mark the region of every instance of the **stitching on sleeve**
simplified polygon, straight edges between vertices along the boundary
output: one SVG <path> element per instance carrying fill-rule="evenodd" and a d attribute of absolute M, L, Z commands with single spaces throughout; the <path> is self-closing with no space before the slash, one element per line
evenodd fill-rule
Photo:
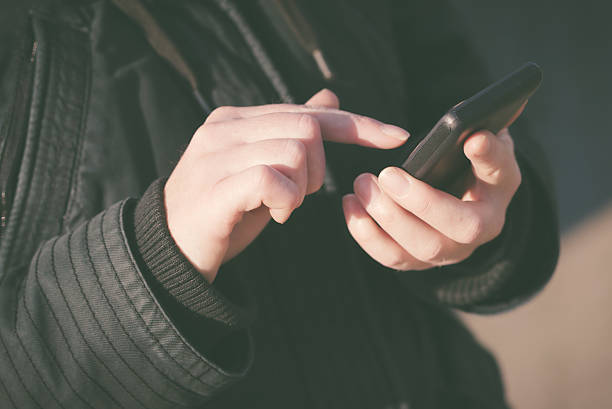
<path fill-rule="evenodd" d="M 0 331 L 0 341 L 7 357 L 13 369 L 13 372 L 16 376 L 23 388 L 26 392 L 29 397 L 36 405 L 38 407 L 42 409 L 41 405 L 38 402 L 33 396 L 29 389 L 27 388 L 25 383 L 22 378 L 20 373 L 17 369 L 9 351 L 6 345 L 2 331 Z"/>
<path fill-rule="evenodd" d="M 184 407 L 189 406 L 182 403 L 167 399 L 148 384 L 125 360 L 112 343 L 109 336 L 103 328 L 86 296 L 84 292 L 77 274 L 75 274 L 76 281 L 79 287 L 79 289 L 91 312 L 98 327 L 115 353 L 117 354 L 119 358 L 142 383 L 152 392 L 162 400 L 168 403 Z M 163 377 L 173 383 L 172 379 L 158 369 L 149 359 L 131 338 L 123 325 L 120 321 L 116 313 L 114 308 L 108 299 L 100 283 L 98 272 L 93 263 L 89 249 L 88 237 L 89 227 L 89 222 L 85 227 L 85 243 L 88 260 L 90 264 L 100 288 L 100 290 L 106 302 L 111 308 L 121 327 L 124 332 L 141 353 Z"/>
<path fill-rule="evenodd" d="M 5 353 L 13 369 L 13 373 L 14 373 L 29 397 L 36 405 L 38 408 L 42 409 L 41 405 L 35 400 L 32 394 L 25 384 L 11 357 L 10 353 L 5 343 L 5 342 L 0 330 L 0 341 L 3 347 Z"/>
<path fill-rule="evenodd" d="M 106 302 L 110 307 L 117 321 L 125 334 L 131 342 L 161 376 L 168 381 L 182 390 L 194 394 L 199 397 L 205 397 L 192 391 L 177 383 L 171 378 L 157 367 L 132 338 L 119 318 L 114 307 L 108 298 L 100 281 L 98 271 L 95 266 L 91 257 L 89 246 L 88 231 L 89 233 L 89 222 L 86 226 L 85 235 L 85 243 L 87 256 L 100 290 Z M 121 360 L 138 378 L 142 383 L 156 395 L 166 402 L 185 407 L 191 406 L 182 403 L 167 399 L 149 385 L 124 359 L 121 354 L 117 351 L 106 333 L 95 316 L 95 312 L 93 310 L 83 291 L 79 280 L 77 276 L 77 280 L 81 293 L 86 301 L 88 306 L 94 317 L 98 326 L 113 349 L 117 354 Z M 100 226 L 104 226 L 101 222 Z M 108 263 L 112 266 L 111 262 Z"/>
<path fill-rule="evenodd" d="M 17 321 L 19 317 L 19 310 L 18 305 L 19 295 L 21 291 L 19 288 L 17 291 L 16 298 L 13 330 L 14 328 L 14 334 L 32 367 L 35 373 L 40 379 L 42 383 L 48 391 L 50 395 L 60 408 L 66 409 L 64 405 L 60 402 L 51 388 L 50 388 L 42 374 L 38 368 L 34 363 L 24 344 L 22 339 L 17 328 Z M 20 285 L 17 287 L 24 288 L 25 286 L 25 280 L 22 280 Z"/>
<path fill-rule="evenodd" d="M 0 385 L 3 388 L 5 392 L 5 396 L 7 396 L 12 405 L 13 408 L 17 408 L 17 407 L 10 394 L 4 383 L 0 377 Z"/>
<path fill-rule="evenodd" d="M 40 283 L 39 276 L 38 262 L 35 268 L 35 274 L 37 285 L 41 294 L 42 294 L 49 309 L 61 333 L 69 353 L 72 358 L 78 367 L 91 382 L 100 388 L 115 404 L 124 409 L 127 409 L 122 405 L 113 397 L 111 393 L 87 373 L 76 358 L 61 325 L 49 300 Z M 51 254 L 51 264 L 54 275 L 55 273 L 54 250 L 57 239 L 53 243 L 50 250 Z"/>
<path fill-rule="evenodd" d="M 89 407 L 93 409 L 93 406 L 82 397 L 75 388 L 72 384 L 69 379 L 66 375 L 57 358 L 54 352 L 49 347 L 46 342 L 41 342 L 41 343 L 47 351 L 59 370 L 62 376 L 65 380 L 68 386 L 79 399 Z M 23 296 L 22 302 L 25 313 L 37 334 L 40 339 L 44 339 L 30 312 L 24 297 Z"/>
<path fill-rule="evenodd" d="M 167 354 L 169 358 L 185 371 L 191 378 L 209 387 L 213 386 L 206 383 L 202 380 L 195 376 L 190 372 L 168 352 L 158 338 L 153 334 L 143 318 L 138 311 L 127 293 L 127 290 L 120 279 L 112 261 L 103 231 L 105 213 L 102 217 L 101 229 L 102 231 L 102 241 L 111 264 L 114 275 L 122 290 L 129 302 L 132 308 L 143 324 L 150 336 L 159 344 L 163 351 Z M 223 376 L 228 376 L 219 372 L 220 371 L 207 363 L 205 371 L 201 376 L 207 373 L 210 369 L 214 369 L 219 374 Z M 171 325 L 168 327 L 173 331 L 176 336 L 180 338 L 180 336 L 175 328 Z M 121 240 L 125 252 L 129 254 L 125 241 Z M 131 258 L 132 257 L 128 257 L 132 264 L 132 267 L 136 270 L 138 269 Z M 189 345 L 188 345 L 196 355 L 200 355 Z"/>
<path fill-rule="evenodd" d="M 59 283 L 55 267 L 54 261 L 52 261 L 54 276 L 58 287 L 72 318 L 81 338 L 88 348 L 112 377 L 128 394 L 130 396 L 143 407 L 147 409 L 147 406 L 131 392 L 127 386 L 122 383 L 106 364 L 103 359 L 101 359 L 88 342 L 82 331 L 74 314 L 68 303 L 62 288 Z M 75 272 L 75 267 L 73 263 L 71 240 L 74 234 L 69 234 L 67 237 L 67 251 L 71 269 L 73 274 L 78 282 L 77 274 Z M 97 324 L 100 325 L 95 314 L 93 317 Z M 89 305 L 88 301 L 85 297 L 85 302 Z"/>

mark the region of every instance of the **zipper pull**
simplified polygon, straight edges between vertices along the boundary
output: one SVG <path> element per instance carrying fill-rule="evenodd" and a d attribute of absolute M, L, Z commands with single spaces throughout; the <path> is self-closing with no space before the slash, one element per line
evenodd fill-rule
<path fill-rule="evenodd" d="M 30 63 L 33 63 L 35 59 L 38 46 L 38 42 L 35 40 L 33 43 L 30 59 Z"/>
<path fill-rule="evenodd" d="M 324 79 L 330 81 L 334 76 L 317 41 L 316 36 L 310 24 L 301 12 L 294 0 L 275 0 L 278 10 L 294 34 L 300 45 L 311 55 Z"/>
<path fill-rule="evenodd" d="M 3 229 L 6 227 L 7 221 L 7 208 L 6 191 L 2 191 L 0 197 L 0 228 Z"/>
<path fill-rule="evenodd" d="M 321 73 L 326 80 L 329 81 L 333 78 L 333 74 L 328 65 L 323 55 L 321 50 L 319 48 L 312 50 L 312 55 Z"/>

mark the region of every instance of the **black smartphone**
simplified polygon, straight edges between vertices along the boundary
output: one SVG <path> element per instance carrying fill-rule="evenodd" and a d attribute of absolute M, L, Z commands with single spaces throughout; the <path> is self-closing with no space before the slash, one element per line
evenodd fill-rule
<path fill-rule="evenodd" d="M 402 164 L 401 167 L 413 176 L 435 187 L 456 195 L 462 194 L 461 180 L 465 179 L 466 171 L 471 165 L 463 152 L 463 143 L 467 137 L 477 131 L 485 129 L 495 134 L 508 125 L 511 119 L 541 84 L 542 72 L 539 66 L 532 62 L 528 62 L 515 71 L 453 107 L 442 117 Z"/>

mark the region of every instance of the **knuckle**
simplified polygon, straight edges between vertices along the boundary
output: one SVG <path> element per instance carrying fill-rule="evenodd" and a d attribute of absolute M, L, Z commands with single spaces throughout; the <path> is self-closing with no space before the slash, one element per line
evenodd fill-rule
<path fill-rule="evenodd" d="M 396 251 L 389 252 L 381 264 L 382 264 L 386 267 L 398 270 L 403 270 L 407 264 L 405 255 L 401 251 L 395 250 Z"/>
<path fill-rule="evenodd" d="M 194 138 L 199 139 L 208 139 L 211 135 L 213 131 L 213 124 L 207 123 L 205 123 L 198 127 L 198 128 L 194 134 Z"/>
<path fill-rule="evenodd" d="M 268 186 L 273 182 L 275 178 L 275 174 L 273 169 L 269 166 L 265 165 L 259 165 L 254 167 L 252 171 L 252 176 L 254 185 L 258 190 L 262 190 Z"/>
<path fill-rule="evenodd" d="M 199 150 L 207 151 L 214 148 L 219 146 L 219 142 L 223 141 L 219 136 L 224 134 L 226 130 L 226 124 L 222 122 L 208 122 L 201 125 L 196 131 L 193 138 L 198 147 Z"/>
<path fill-rule="evenodd" d="M 484 232 L 485 226 L 485 222 L 482 216 L 477 214 L 471 214 L 465 218 L 463 225 L 462 233 L 460 237 L 460 242 L 466 244 L 471 244 L 477 242 L 482 236 Z"/>
<path fill-rule="evenodd" d="M 368 204 L 367 209 L 368 213 L 370 213 L 381 226 L 392 226 L 396 224 L 397 220 L 397 216 L 396 212 L 392 211 L 386 206 L 384 201 L 379 198 L 375 198 Z"/>
<path fill-rule="evenodd" d="M 498 165 L 491 164 L 488 168 L 485 173 L 487 177 L 487 179 L 489 179 L 491 183 L 496 184 L 502 179 L 502 169 L 497 166 Z"/>
<path fill-rule="evenodd" d="M 348 226 L 351 233 L 361 244 L 366 245 L 374 240 L 375 237 L 370 227 L 365 218 L 357 217 L 359 218 L 353 218 L 348 222 Z"/>
<path fill-rule="evenodd" d="M 320 126 L 318 120 L 313 116 L 306 113 L 300 113 L 297 120 L 297 124 L 298 128 L 302 135 L 302 138 L 308 140 L 315 140 L 320 138 Z"/>
<path fill-rule="evenodd" d="M 307 156 L 307 151 L 306 147 L 303 142 L 293 139 L 287 139 L 285 142 L 284 153 L 288 158 L 291 164 L 301 165 L 301 164 L 305 163 Z"/>
<path fill-rule="evenodd" d="M 209 115 L 206 120 L 206 122 L 212 122 L 225 119 L 225 118 L 229 118 L 234 117 L 237 108 L 232 106 L 221 106 L 214 109 Z"/>
<path fill-rule="evenodd" d="M 450 259 L 446 259 L 436 264 L 439 266 L 443 266 L 455 264 L 461 262 L 465 260 L 473 254 L 477 247 L 478 246 L 462 246 L 462 248 L 458 250 L 456 255 Z"/>
<path fill-rule="evenodd" d="M 290 190 L 292 194 L 292 202 L 290 207 L 293 208 L 297 208 L 301 206 L 304 200 L 305 194 L 305 193 L 300 191 L 299 188 L 295 187 L 291 187 Z"/>
<path fill-rule="evenodd" d="M 308 165 L 309 181 L 310 193 L 317 191 L 322 187 L 325 181 L 326 173 L 326 160 L 322 142 L 322 140 L 318 140 L 309 152 Z"/>
<path fill-rule="evenodd" d="M 295 209 L 301 206 L 304 197 L 297 192 L 298 191 L 293 191 L 293 194 L 291 195 L 291 199 L 288 204 L 288 208 L 293 209 Z"/>
<path fill-rule="evenodd" d="M 253 170 L 252 174 L 254 191 L 258 192 L 259 196 L 265 196 L 268 192 L 281 190 L 284 191 L 283 196 L 284 197 L 283 202 L 286 202 L 287 208 L 297 208 L 301 203 L 303 197 L 297 189 L 287 180 L 289 179 L 279 178 L 278 172 L 272 167 L 268 165 L 258 165 Z"/>
<path fill-rule="evenodd" d="M 439 259 L 444 249 L 444 245 L 441 239 L 433 238 L 422 244 L 418 251 L 418 255 L 417 258 L 422 261 L 432 263 Z"/>
<path fill-rule="evenodd" d="M 412 208 L 413 212 L 419 215 L 426 215 L 431 213 L 432 209 L 433 201 L 423 195 L 419 195 L 419 196 L 415 198 Z"/>

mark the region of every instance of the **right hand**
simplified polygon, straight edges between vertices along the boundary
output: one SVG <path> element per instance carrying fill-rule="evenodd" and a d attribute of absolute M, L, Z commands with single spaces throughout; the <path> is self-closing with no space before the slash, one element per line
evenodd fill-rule
<path fill-rule="evenodd" d="M 212 283 L 221 264 L 238 254 L 256 238 L 271 218 L 283 224 L 303 201 L 305 196 L 318 190 L 322 186 L 325 173 L 325 160 L 323 140 L 380 148 L 394 148 L 405 142 L 409 134 L 400 128 L 383 124 L 373 119 L 339 110 L 338 98 L 330 91 L 322 89 L 304 105 L 281 104 L 247 107 L 221 107 L 213 111 L 204 123 L 196 132 L 165 186 L 165 203 L 169 230 L 177 245 L 190 262 Z"/>

